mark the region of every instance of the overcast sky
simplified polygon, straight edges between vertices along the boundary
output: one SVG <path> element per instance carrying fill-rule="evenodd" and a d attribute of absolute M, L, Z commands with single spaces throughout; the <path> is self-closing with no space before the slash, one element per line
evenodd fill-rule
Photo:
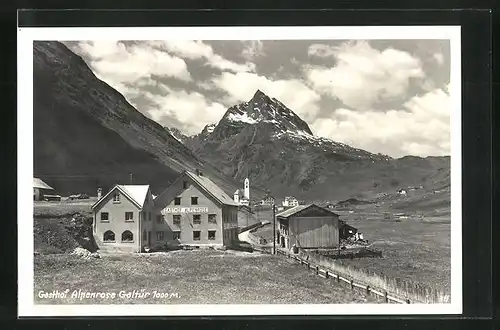
<path fill-rule="evenodd" d="M 315 135 L 325 137 L 376 153 L 381 153 L 396 157 L 407 155 L 450 155 L 450 117 L 451 109 L 448 92 L 450 73 L 450 44 L 448 40 L 317 40 L 239 41 L 221 41 L 165 40 L 161 41 L 92 41 L 64 42 L 70 49 L 82 56 L 96 75 L 123 94 L 138 110 L 164 126 L 175 127 L 188 134 L 198 134 L 206 124 L 217 123 L 230 106 L 250 99 L 257 89 L 280 100 L 306 121 Z"/>

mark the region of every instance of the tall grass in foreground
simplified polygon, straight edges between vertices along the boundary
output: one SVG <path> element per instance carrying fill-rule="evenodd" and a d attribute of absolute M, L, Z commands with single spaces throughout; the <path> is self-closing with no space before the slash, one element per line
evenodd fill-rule
<path fill-rule="evenodd" d="M 392 278 L 354 267 L 340 264 L 328 257 L 315 253 L 300 251 L 299 255 L 310 262 L 329 269 L 331 271 L 344 277 L 351 278 L 360 284 L 368 285 L 375 289 L 382 289 L 403 299 L 409 298 L 410 301 L 420 303 L 451 303 L 451 296 L 439 288 L 432 286 L 424 285 L 418 282 L 402 280 L 398 278 Z"/>

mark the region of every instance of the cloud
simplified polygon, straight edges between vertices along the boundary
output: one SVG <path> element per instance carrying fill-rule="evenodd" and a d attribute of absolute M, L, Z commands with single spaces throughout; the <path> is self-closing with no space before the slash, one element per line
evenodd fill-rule
<path fill-rule="evenodd" d="M 424 78 L 421 61 L 406 52 L 390 48 L 380 51 L 373 48 L 365 40 L 355 42 L 346 42 L 337 47 L 316 44 L 309 47 L 308 52 L 317 55 L 335 57 L 336 65 L 332 67 L 320 66 L 304 66 L 304 70 L 311 85 L 320 92 L 341 100 L 346 106 L 358 109 L 369 109 L 378 102 L 391 100 L 405 97 L 411 78 Z"/>
<path fill-rule="evenodd" d="M 433 57 L 438 64 L 441 65 L 444 63 L 444 55 L 440 53 L 436 53 L 432 55 L 434 56 Z"/>
<path fill-rule="evenodd" d="M 251 62 L 247 62 L 242 64 L 228 60 L 217 54 L 215 54 L 212 47 L 200 41 L 192 40 L 166 40 L 162 41 L 152 41 L 147 43 L 156 48 L 167 51 L 182 57 L 193 60 L 198 59 L 202 59 L 206 60 L 206 65 L 223 71 L 244 72 L 248 72 L 255 71 L 255 64 Z"/>
<path fill-rule="evenodd" d="M 383 112 L 377 111 L 368 111 L 362 112 L 342 108 L 336 110 L 330 118 L 319 118 L 311 125 L 313 130 L 316 134 L 349 144 L 355 147 L 396 157 L 407 155 L 427 156 L 432 155 L 450 155 L 450 122 L 451 106 L 448 93 L 441 89 L 436 89 L 421 96 L 415 96 L 405 103 L 401 109 Z"/>
<path fill-rule="evenodd" d="M 158 122 L 164 126 L 172 127 L 172 118 L 183 127 L 176 127 L 189 134 L 196 134 L 200 132 L 206 124 L 214 123 L 218 122 L 226 110 L 225 106 L 217 102 L 212 102 L 206 99 L 205 96 L 197 92 L 187 92 L 183 90 L 174 90 L 167 87 L 165 90 L 169 92 L 165 95 L 149 93 L 149 92 L 142 94 L 151 104 L 151 106 L 143 107 L 142 111 L 146 113 L 152 119 Z"/>
<path fill-rule="evenodd" d="M 332 46 L 323 44 L 313 44 L 308 47 L 308 55 L 310 56 L 325 57 L 329 57 L 334 56 L 336 52 L 336 48 Z"/>
<path fill-rule="evenodd" d="M 270 96 L 278 99 L 295 112 L 306 120 L 311 119 L 315 117 L 319 109 L 317 102 L 320 100 L 320 95 L 298 79 L 280 80 L 272 80 L 264 76 L 253 73 L 244 72 L 234 73 L 225 72 L 211 80 L 213 86 L 226 92 L 228 96 L 224 103 L 229 104 L 234 104 L 250 100 L 257 89 L 258 89 Z"/>
<path fill-rule="evenodd" d="M 123 87 L 123 84 L 133 84 L 142 78 L 156 76 L 164 76 L 174 78 L 185 81 L 190 81 L 191 77 L 185 61 L 180 58 L 150 47 L 146 44 L 142 44 L 126 45 L 118 41 L 80 41 L 75 50 L 86 57 L 95 74 L 100 77 L 105 77 L 107 82 L 114 87 Z"/>
<path fill-rule="evenodd" d="M 263 43 L 259 40 L 251 40 L 249 41 L 242 41 L 244 45 L 244 48 L 241 55 L 246 59 L 250 61 L 254 60 L 257 56 L 258 57 L 266 55 L 263 49 Z"/>

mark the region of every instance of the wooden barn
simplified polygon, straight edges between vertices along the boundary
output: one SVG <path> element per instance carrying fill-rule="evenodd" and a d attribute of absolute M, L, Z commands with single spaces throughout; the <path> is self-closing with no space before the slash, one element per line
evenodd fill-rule
<path fill-rule="evenodd" d="M 299 248 L 330 248 L 339 246 L 339 216 L 331 211 L 313 204 L 307 205 L 300 205 L 287 210 L 278 214 L 277 216 L 279 236 L 279 243 L 280 247 L 289 249 L 295 246 Z"/>

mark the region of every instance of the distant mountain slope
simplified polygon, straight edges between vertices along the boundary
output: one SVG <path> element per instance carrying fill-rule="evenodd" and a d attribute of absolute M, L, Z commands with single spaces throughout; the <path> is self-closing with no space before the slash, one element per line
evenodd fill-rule
<path fill-rule="evenodd" d="M 190 137 L 188 136 L 178 129 L 174 127 L 164 127 L 175 139 L 182 143 L 183 143 Z"/>
<path fill-rule="evenodd" d="M 441 168 L 449 171 L 449 157 L 406 157 L 395 159 L 385 155 L 372 153 L 321 137 L 314 136 L 307 123 L 277 99 L 271 98 L 258 90 L 251 100 L 229 108 L 217 125 L 208 126 L 199 134 L 186 140 L 185 144 L 200 158 L 213 164 L 227 175 L 240 180 L 248 176 L 251 182 L 260 186 L 266 187 L 276 196 L 294 195 L 305 200 L 348 198 L 358 194 L 367 194 L 393 190 L 410 185 L 418 184 Z"/>
<path fill-rule="evenodd" d="M 95 195 L 97 185 L 107 188 L 116 183 L 129 183 L 129 174 L 132 172 L 134 183 L 150 183 L 155 193 L 163 189 L 184 169 L 192 170 L 199 168 L 227 192 L 231 193 L 242 184 L 225 176 L 212 166 L 201 161 L 187 148 L 159 124 L 148 118 L 131 106 L 121 94 L 102 81 L 96 78 L 81 57 L 77 56 L 61 43 L 52 41 L 35 41 L 33 45 L 34 68 L 34 175 L 39 176 L 63 194 L 75 192 L 84 192 Z"/>

